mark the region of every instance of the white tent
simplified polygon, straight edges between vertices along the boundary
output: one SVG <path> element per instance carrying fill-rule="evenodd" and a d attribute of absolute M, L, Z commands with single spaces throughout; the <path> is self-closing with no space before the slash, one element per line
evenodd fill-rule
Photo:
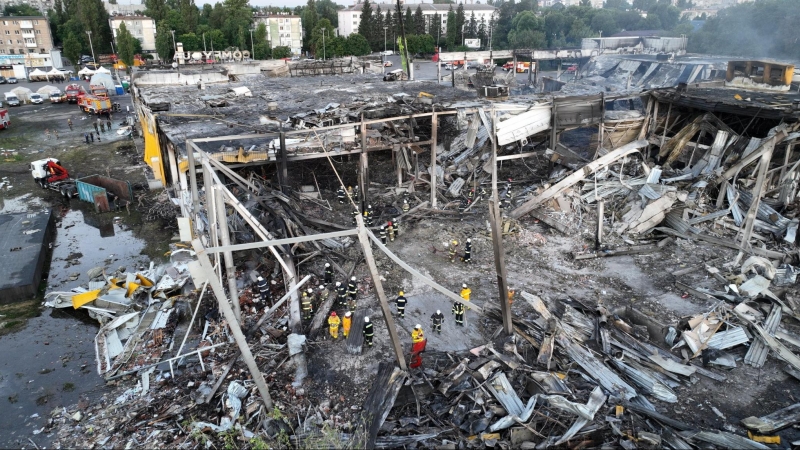
<path fill-rule="evenodd" d="M 90 85 L 102 85 L 108 90 L 110 95 L 112 95 L 116 92 L 115 89 L 115 84 L 110 74 L 96 73 L 91 77 L 90 81 Z"/>
<path fill-rule="evenodd" d="M 95 73 L 102 74 L 110 74 L 111 72 L 111 71 L 101 66 L 95 72 Z"/>
<path fill-rule="evenodd" d="M 95 73 L 95 71 L 86 67 L 85 67 L 79 71 L 78 74 L 79 75 L 91 75 Z"/>
<path fill-rule="evenodd" d="M 55 68 L 52 68 L 51 70 L 47 72 L 47 74 L 48 78 L 52 79 L 54 77 L 62 76 L 67 78 L 68 74 L 67 72 L 63 72 Z"/>
<path fill-rule="evenodd" d="M 47 76 L 47 73 L 39 69 L 35 69 L 28 74 L 28 79 L 32 81 L 44 80 Z"/>
<path fill-rule="evenodd" d="M 55 86 L 50 85 L 46 85 L 35 91 L 43 96 L 49 97 L 50 93 L 54 91 L 61 91 Z"/>
<path fill-rule="evenodd" d="M 30 89 L 22 87 L 17 87 L 10 92 L 12 92 L 18 97 L 21 102 L 25 102 L 25 103 L 29 102 L 30 98 L 30 94 L 33 92 Z"/>

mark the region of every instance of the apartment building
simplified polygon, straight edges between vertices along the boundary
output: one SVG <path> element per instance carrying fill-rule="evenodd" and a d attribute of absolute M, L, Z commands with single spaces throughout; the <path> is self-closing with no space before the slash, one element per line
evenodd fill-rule
<path fill-rule="evenodd" d="M 132 36 L 140 41 L 144 53 L 156 53 L 156 25 L 154 20 L 146 16 L 126 15 L 118 15 L 109 17 L 109 23 L 116 43 L 117 36 L 119 32 L 120 25 L 123 23 Z"/>
<path fill-rule="evenodd" d="M 281 46 L 290 47 L 292 54 L 300 55 L 302 49 L 302 44 L 303 34 L 301 17 L 297 15 L 285 14 L 269 14 L 265 15 L 255 14 L 253 18 L 255 26 L 261 23 L 265 24 L 267 28 L 267 40 L 271 48 Z"/>
<path fill-rule="evenodd" d="M 338 34 L 341 36 L 348 36 L 357 32 L 360 24 L 363 3 L 360 1 L 352 6 L 338 11 Z M 447 17 L 450 7 L 455 11 L 459 5 L 455 4 L 413 3 L 406 3 L 402 5 L 404 14 L 407 8 L 411 8 L 412 12 L 416 12 L 418 6 L 421 8 L 423 15 L 426 19 L 426 23 L 430 23 L 430 19 L 436 14 L 439 14 L 442 25 L 442 30 L 446 30 L 447 22 Z M 482 18 L 488 24 L 493 14 L 496 14 L 497 8 L 487 4 L 481 4 L 469 3 L 463 5 L 466 18 L 469 20 L 473 13 L 480 24 Z M 379 5 L 383 14 L 390 9 L 394 12 L 396 7 L 395 3 L 370 3 L 374 12 Z"/>
<path fill-rule="evenodd" d="M 48 19 L 43 16 L 4 16 L 0 18 L 0 55 L 47 54 L 53 47 L 53 42 Z"/>

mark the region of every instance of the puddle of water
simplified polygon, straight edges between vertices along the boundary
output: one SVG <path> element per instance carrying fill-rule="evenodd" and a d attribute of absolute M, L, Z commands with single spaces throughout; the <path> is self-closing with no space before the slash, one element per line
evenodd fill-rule
<path fill-rule="evenodd" d="M 45 433 L 33 434 L 43 427 L 54 408 L 76 404 L 82 398 L 96 399 L 106 390 L 104 381 L 96 372 L 94 339 L 99 325 L 84 312 L 68 308 L 61 310 L 45 310 L 41 316 L 29 320 L 23 328 L 15 333 L 0 337 L 0 409 L 0 448 L 17 448 L 30 446 L 29 437 L 40 447 L 49 447 L 54 438 Z M 135 237 L 132 231 L 114 221 L 114 215 L 70 210 L 63 215 L 57 230 L 47 288 L 48 292 L 55 290 L 61 291 L 85 284 L 89 281 L 86 272 L 96 266 L 104 266 L 111 272 L 123 265 L 130 270 L 149 264 L 148 257 L 139 254 L 145 246 L 144 241 Z M 14 208 L 31 205 L 33 199 L 26 195 L 6 202 L 3 211 L 10 207 Z M 67 280 L 72 273 L 79 274 L 76 280 Z"/>
<path fill-rule="evenodd" d="M 144 241 L 134 236 L 132 231 L 114 221 L 114 216 L 109 214 L 98 214 L 76 210 L 70 210 L 63 217 L 57 229 L 57 237 L 48 279 L 48 292 L 56 290 L 65 291 L 77 286 L 86 286 L 89 281 L 87 272 L 94 267 L 103 266 L 110 273 L 123 266 L 130 270 L 148 266 L 150 260 L 140 253 L 145 247 Z M 72 279 L 77 274 L 77 279 Z"/>
<path fill-rule="evenodd" d="M 0 213 L 21 213 L 41 209 L 45 206 L 41 198 L 35 197 L 30 193 L 12 198 L 0 198 Z"/>

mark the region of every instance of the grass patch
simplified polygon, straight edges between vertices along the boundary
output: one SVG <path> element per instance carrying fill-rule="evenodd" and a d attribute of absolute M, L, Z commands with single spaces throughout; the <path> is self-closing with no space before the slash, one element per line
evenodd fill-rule
<path fill-rule="evenodd" d="M 35 299 L 26 301 L 0 305 L 0 315 L 5 321 L 0 329 L 0 335 L 7 333 L 21 326 L 30 318 L 40 315 L 40 300 Z"/>
<path fill-rule="evenodd" d="M 71 392 L 75 390 L 75 384 L 74 384 L 70 382 L 65 382 L 62 387 L 62 391 L 67 392 Z"/>
<path fill-rule="evenodd" d="M 20 162 L 24 161 L 25 157 L 19 153 L 13 154 L 3 152 L 5 153 L 0 153 L 0 163 L 13 163 Z"/>

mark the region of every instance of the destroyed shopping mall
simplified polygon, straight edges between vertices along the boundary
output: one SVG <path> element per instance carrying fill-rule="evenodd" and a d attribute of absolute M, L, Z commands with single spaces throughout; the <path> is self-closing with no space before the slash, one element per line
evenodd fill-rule
<path fill-rule="evenodd" d="M 406 76 L 385 82 L 380 63 L 350 59 L 327 63 L 264 64 L 135 71 L 131 88 L 153 183 L 164 186 L 177 210 L 180 239 L 172 243 L 168 264 L 99 273 L 84 288 L 47 295 L 49 306 L 84 309 L 99 322 L 96 370 L 115 388 L 85 409 L 68 408 L 52 418 L 61 447 L 105 447 L 402 448 L 789 448 L 800 444 L 800 293 L 797 285 L 800 159 L 800 97 L 790 64 L 681 56 L 664 60 L 653 55 L 584 53 L 573 80 L 526 73 L 527 82 L 501 72 L 456 70 L 439 83 Z M 514 62 L 562 57 L 555 52 L 507 52 Z M 463 58 L 463 53 L 441 54 L 442 62 Z"/>

